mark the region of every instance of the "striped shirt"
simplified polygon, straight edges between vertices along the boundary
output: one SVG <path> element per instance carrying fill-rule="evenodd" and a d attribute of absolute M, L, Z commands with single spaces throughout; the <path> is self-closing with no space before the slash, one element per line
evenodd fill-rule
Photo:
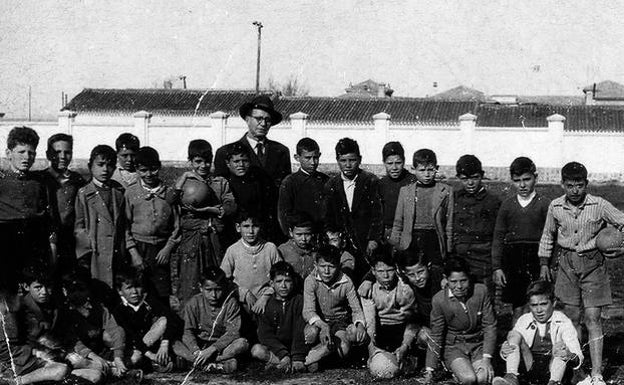
<path fill-rule="evenodd" d="M 587 194 L 585 199 L 580 205 L 575 206 L 568 202 L 565 195 L 552 201 L 549 207 L 539 247 L 538 255 L 542 265 L 549 263 L 554 245 L 555 239 L 561 248 L 575 250 L 578 254 L 596 249 L 596 237 L 598 232 L 610 224 L 621 230 L 624 225 L 624 214 L 603 198 Z"/>
<path fill-rule="evenodd" d="M 305 279 L 304 286 L 304 302 L 302 314 L 306 322 L 312 325 L 319 320 L 332 322 L 351 318 L 354 324 L 360 323 L 365 327 L 365 320 L 362 308 L 356 292 L 353 283 L 349 277 L 343 273 L 332 285 L 326 285 L 314 271 Z"/>

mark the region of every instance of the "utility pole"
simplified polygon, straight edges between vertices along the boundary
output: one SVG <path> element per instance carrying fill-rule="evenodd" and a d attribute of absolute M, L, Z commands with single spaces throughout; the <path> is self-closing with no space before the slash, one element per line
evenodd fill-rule
<path fill-rule="evenodd" d="M 31 110 L 32 92 L 31 87 L 29 84 L 28 93 L 28 121 L 31 121 Z"/>
<path fill-rule="evenodd" d="M 187 88 L 187 84 L 186 79 L 187 77 L 184 75 L 182 75 L 178 78 L 183 81 L 183 89 L 186 89 Z"/>
<path fill-rule="evenodd" d="M 257 54 L 256 78 L 256 82 L 255 89 L 257 95 L 259 92 L 259 82 L 260 70 L 261 48 L 261 31 L 263 27 L 262 23 L 258 21 L 254 21 L 252 24 L 257 27 L 258 33 Z"/>

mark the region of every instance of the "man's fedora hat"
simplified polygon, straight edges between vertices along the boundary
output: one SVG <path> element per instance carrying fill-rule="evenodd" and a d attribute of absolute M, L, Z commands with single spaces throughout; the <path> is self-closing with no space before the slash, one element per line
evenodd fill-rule
<path fill-rule="evenodd" d="M 270 114 L 271 118 L 271 124 L 276 125 L 282 121 L 282 114 L 274 109 L 274 105 L 272 101 L 269 97 L 265 95 L 261 95 L 254 98 L 252 101 L 244 103 L 239 109 L 240 116 L 244 119 L 250 115 L 251 110 L 256 109 L 260 109 Z"/>

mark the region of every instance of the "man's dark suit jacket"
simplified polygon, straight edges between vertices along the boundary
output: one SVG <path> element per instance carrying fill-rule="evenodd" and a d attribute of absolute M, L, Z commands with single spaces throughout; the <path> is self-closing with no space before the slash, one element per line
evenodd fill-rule
<path fill-rule="evenodd" d="M 356 182 L 351 211 L 349 208 L 343 185 L 343 181 L 340 175 L 330 178 L 325 186 L 325 223 L 327 231 L 340 231 L 345 235 L 357 258 L 356 265 L 356 270 L 369 269 L 362 258 L 365 254 L 366 248 L 369 241 L 373 240 L 380 243 L 383 236 L 383 219 L 382 201 L 380 193 L 380 181 L 374 174 L 360 170 Z"/>
<path fill-rule="evenodd" d="M 279 187 L 283 179 L 292 172 L 290 158 L 290 153 L 288 148 L 282 144 L 273 140 L 265 139 L 266 162 L 263 167 L 256 153 L 256 149 L 252 148 L 247 139 L 246 134 L 236 142 L 224 145 L 216 151 L 214 162 L 215 168 L 215 174 L 226 178 L 230 175 L 226 163 L 228 150 L 236 143 L 240 143 L 248 148 L 250 153 L 252 165 L 264 169 L 274 182 Z"/>

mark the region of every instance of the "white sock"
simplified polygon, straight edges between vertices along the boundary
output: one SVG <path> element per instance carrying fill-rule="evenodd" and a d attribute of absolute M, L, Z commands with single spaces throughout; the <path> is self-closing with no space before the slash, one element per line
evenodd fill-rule
<path fill-rule="evenodd" d="M 510 344 L 510 346 L 514 347 L 514 348 L 513 352 L 508 355 L 506 359 L 506 373 L 508 373 L 518 375 L 518 369 L 520 361 L 520 349 L 518 345 L 514 344 Z"/>
<path fill-rule="evenodd" d="M 561 381 L 564 375 L 567 363 L 562 359 L 559 357 L 553 357 L 553 358 L 550 364 L 550 380 L 555 381 Z"/>

